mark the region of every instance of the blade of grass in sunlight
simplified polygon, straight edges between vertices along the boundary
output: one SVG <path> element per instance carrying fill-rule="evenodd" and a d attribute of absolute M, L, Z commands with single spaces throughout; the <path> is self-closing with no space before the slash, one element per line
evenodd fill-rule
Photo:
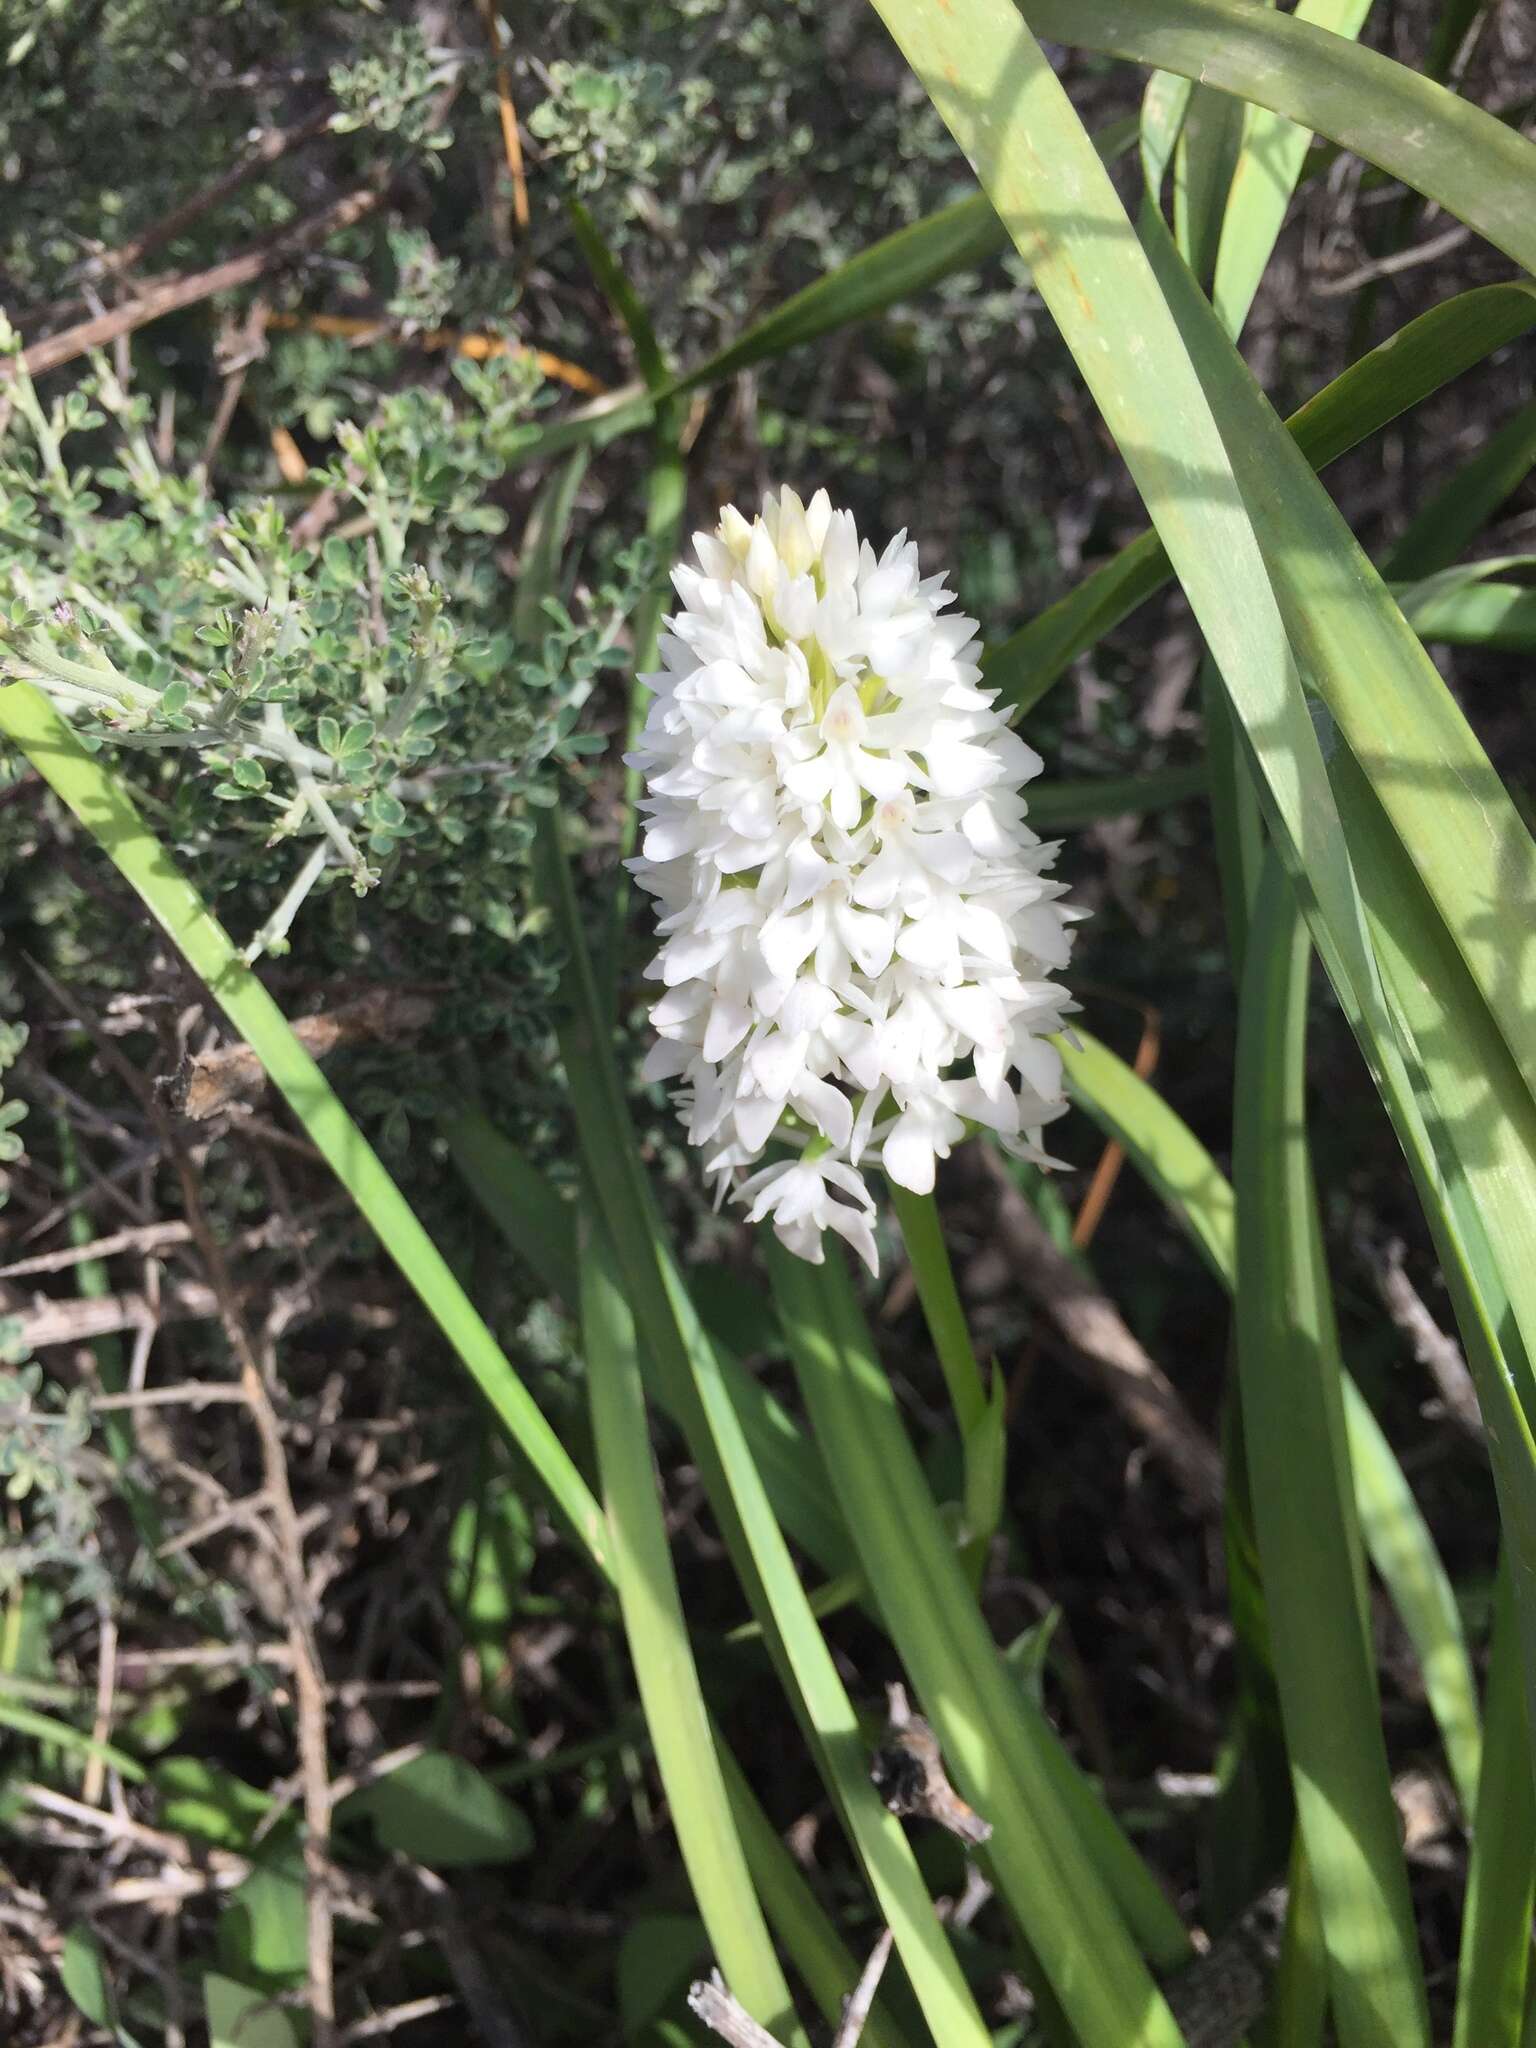
<path fill-rule="evenodd" d="M 1307 1150 L 1304 1061 L 1309 939 L 1277 862 L 1271 861 L 1259 888 L 1240 1007 L 1235 1090 L 1234 1181 L 1237 1198 L 1237 1336 L 1248 1465 L 1280 1698 L 1301 1831 L 1319 1896 L 1332 1999 L 1343 2048 L 1399 2048 L 1429 2041 L 1428 2015 L 1379 1709 L 1349 1474 L 1336 1335 Z"/>
<path fill-rule="evenodd" d="M 1181 80 L 1188 94 L 1174 160 L 1173 213 L 1176 235 L 1182 253 L 1201 282 L 1209 282 L 1215 266 L 1223 218 L 1242 143 L 1244 116 L 1242 104 L 1223 94 Z"/>
<path fill-rule="evenodd" d="M 1439 575 L 1422 584 L 1395 588 L 1393 594 L 1410 624 L 1425 644 L 1461 645 L 1528 654 L 1536 650 L 1536 587 L 1473 576 L 1451 586 Z"/>
<path fill-rule="evenodd" d="M 601 1555 L 600 1510 L 586 1483 L 383 1165 L 277 1007 L 188 882 L 143 823 L 126 792 L 103 759 L 90 754 L 35 687 L 17 682 L 0 690 L 0 728 L 22 750 L 132 886 L 261 1064 L 487 1399 L 548 1494 L 587 1548 Z"/>
<path fill-rule="evenodd" d="M 1310 132 L 1261 106 L 1248 106 L 1244 111 L 1243 141 L 1220 234 L 1211 298 L 1226 331 L 1235 337 L 1243 327 L 1255 293 L 1267 267 L 1313 138 Z M 1291 17 L 1350 40 L 1357 38 L 1370 10 L 1371 0 L 1299 0 Z M 1204 275 L 1195 264 L 1190 265 L 1204 283 Z"/>
<path fill-rule="evenodd" d="M 1507 1572 L 1501 1569 L 1497 1581 L 1486 1699 L 1486 1770 L 1475 1809 L 1462 1934 L 1453 2048 L 1519 2048 L 1527 1995 L 1533 1897 L 1536 1892 L 1536 1811 L 1525 1693 L 1519 1668 L 1521 1647 Z"/>
<path fill-rule="evenodd" d="M 1536 323 L 1536 289 L 1522 282 L 1476 288 L 1422 314 L 1333 380 L 1285 423 L 1312 467 L 1320 469 Z M 1033 706 L 1076 658 L 1162 587 L 1173 571 L 1154 530 L 1127 544 L 1040 615 L 989 651 L 984 662 L 986 679 L 1019 714 Z"/>
<path fill-rule="evenodd" d="M 1127 1920 L 1163 1968 L 1175 1965 L 1188 1951 L 1183 1929 L 1112 1822 L 1090 1838 L 1065 1802 L 1043 1723 L 1030 1716 L 990 1637 L 939 1517 L 841 1264 L 809 1265 L 770 1240 L 767 1251 L 774 1292 L 818 1441 L 837 1468 L 850 1523 L 870 1585 L 919 1701 L 935 1728 L 960 1791 L 994 1827 L 984 1855 L 1038 1962 L 1086 2048 L 1177 2042 L 1177 2029 L 1126 1934 Z M 1121 1912 L 1109 1910 L 1108 1886 Z"/>
<path fill-rule="evenodd" d="M 1240 0 L 1028 0 L 1026 15 L 1036 35 L 1179 74 L 1234 95 L 1319 133 L 1433 199 L 1529 271 L 1536 268 L 1536 146 L 1486 112 L 1406 67 L 1293 15 Z"/>
<path fill-rule="evenodd" d="M 685 1868 L 718 1965 L 737 2000 L 782 2043 L 807 2044 L 761 1914 L 717 1760 L 676 1585 L 657 1489 L 631 1315 L 620 1288 L 614 1257 L 601 1221 L 591 1215 L 581 1261 L 581 1314 L 595 1438 L 615 1581 L 641 1700 Z"/>
<path fill-rule="evenodd" d="M 51 1716 L 19 1704 L 0 1695 L 0 1725 L 42 1743 L 72 1754 L 98 1759 L 109 1766 L 130 1783 L 141 1783 L 148 1777 L 145 1769 L 135 1759 L 118 1748 Z"/>
<path fill-rule="evenodd" d="M 1457 1603 L 1437 1547 L 1394 1453 L 1355 1383 L 1346 1372 L 1343 1383 L 1345 1420 L 1360 1520 L 1371 1561 L 1384 1582 L 1416 1652 L 1426 1691 L 1466 1812 L 1478 1781 L 1481 1741 L 1476 1689 Z M 1078 1028 L 1074 1044 L 1058 1039 L 1072 1098 L 1118 1143 L 1189 1234 L 1214 1276 L 1228 1292 L 1236 1292 L 1236 1203 L 1231 1184 L 1198 1138 L 1158 1093 L 1089 1033 Z"/>
<path fill-rule="evenodd" d="M 1293 1845 L 1290 1862 L 1286 1920 L 1266 2024 L 1258 2038 L 1264 2048 L 1322 2048 L 1327 2007 L 1327 1959 L 1322 1933 L 1319 1899 L 1299 1834 Z"/>
<path fill-rule="evenodd" d="M 973 1349 L 944 1239 L 942 1224 L 933 1195 L 918 1195 L 892 1181 L 890 1191 L 927 1326 L 947 1386 L 961 1443 L 964 1463 L 964 1508 L 967 1539 L 982 1543 L 994 1532 L 1001 1512 L 1005 1474 L 1006 1431 L 1002 1380 L 983 1374 Z"/>

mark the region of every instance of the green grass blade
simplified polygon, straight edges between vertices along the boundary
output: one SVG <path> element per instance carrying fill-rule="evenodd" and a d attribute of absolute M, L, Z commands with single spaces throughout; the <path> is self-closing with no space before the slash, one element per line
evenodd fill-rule
<path fill-rule="evenodd" d="M 936 1510 L 841 1264 L 812 1267 L 771 1242 L 767 1247 L 774 1292 L 817 1437 L 836 1469 L 865 1572 L 920 1703 L 936 1729 L 957 1784 L 995 1829 L 985 1854 L 1001 1892 L 1085 2048 L 1148 2048 L 1180 2037 L 1129 1940 L 1121 1914 L 1128 1908 L 1163 1965 L 1172 1966 L 1188 1951 L 1183 1931 L 1133 1854 L 1127 1864 L 1112 1847 L 1118 1834 L 1110 1820 L 1089 1840 L 1065 1799 L 1043 1727 L 1002 1665 Z"/>
<path fill-rule="evenodd" d="M 570 1209 L 550 1183 L 482 1117 L 467 1113 L 444 1126 L 454 1162 L 493 1222 L 536 1277 L 557 1289 L 569 1305 L 579 1298 L 574 1228 Z M 780 1520 L 813 1559 L 835 1579 L 852 1565 L 853 1549 L 817 1449 L 766 1386 L 741 1366 L 715 1332 L 721 1368 Z M 653 1396 L 672 1418 L 686 1427 L 690 1405 L 678 1399 L 676 1379 L 645 1358 Z"/>
<path fill-rule="evenodd" d="M 145 1782 L 147 1774 L 142 1765 L 123 1751 L 55 1717 L 21 1705 L 8 1698 L 0 1697 L 0 1726 L 72 1754 L 97 1758 L 131 1783 Z"/>
<path fill-rule="evenodd" d="M 1289 1873 L 1289 1896 L 1280 1957 L 1265 2026 L 1256 2038 L 1260 2048 L 1322 2048 L 1327 2002 L 1327 1963 L 1317 1892 L 1299 1833 L 1293 1844 Z"/>
<path fill-rule="evenodd" d="M 1271 862 L 1260 885 L 1243 991 L 1238 1035 L 1234 1155 L 1238 1214 L 1236 1307 L 1240 1372 L 1249 1471 L 1280 1699 L 1300 1826 L 1320 1898 L 1332 1996 L 1342 2048 L 1402 2048 L 1429 2041 L 1428 2017 L 1372 1664 L 1348 1468 L 1337 1343 L 1307 1150 L 1304 1058 L 1309 940 L 1277 863 Z"/>
<path fill-rule="evenodd" d="M 1423 313 L 1343 372 L 1285 423 L 1312 468 L 1320 469 L 1536 323 L 1536 288 L 1516 282 L 1475 288 Z M 987 681 L 1019 715 L 1038 701 L 1078 655 L 1087 650 L 1163 586 L 1173 571 L 1155 531 L 1129 542 L 1049 608 L 988 652 L 984 664 Z"/>
<path fill-rule="evenodd" d="M 1343 1381 L 1345 1419 L 1359 1520 L 1372 1563 L 1387 1589 L 1416 1653 L 1426 1692 L 1464 1808 L 1469 1813 L 1478 1776 L 1481 1739 L 1475 1682 L 1455 1597 L 1436 1545 L 1406 1479 L 1368 1404 L 1347 1373 Z M 1236 1288 L 1236 1202 L 1231 1185 L 1199 1139 L 1160 1095 L 1088 1032 L 1076 1031 L 1077 1045 L 1058 1039 L 1071 1096 L 1116 1141 L 1190 1235 L 1216 1280 L 1231 1294 Z"/>
<path fill-rule="evenodd" d="M 1212 301 L 1227 333 L 1239 335 L 1277 240 L 1312 140 L 1311 131 L 1261 107 L 1246 109 L 1241 153 L 1234 173 L 1215 266 Z M 1370 10 L 1371 0 L 1299 0 L 1291 18 L 1351 40 L 1357 37 Z M 1203 281 L 1205 273 L 1193 262 L 1190 266 Z"/>
<path fill-rule="evenodd" d="M 1028 813 L 1031 826 L 1042 833 L 1071 829 L 1105 818 L 1159 810 L 1207 793 L 1207 775 L 1203 764 L 1197 762 L 1184 766 L 1145 771 L 1133 775 L 1105 777 L 1066 782 L 1036 782 L 1028 789 Z"/>
<path fill-rule="evenodd" d="M 1431 575 L 1446 566 L 1470 544 L 1487 521 L 1536 464 L 1536 400 L 1518 409 L 1427 501 L 1382 563 L 1383 576 L 1410 583 Z"/>
<path fill-rule="evenodd" d="M 1395 589 L 1394 595 L 1410 625 L 1425 644 L 1460 645 L 1523 653 L 1536 652 L 1536 588 L 1499 581 L 1472 580 L 1448 589 L 1437 576 L 1422 584 Z"/>
<path fill-rule="evenodd" d="M 1357 1512 L 1366 1548 L 1403 1620 L 1418 1657 L 1426 1693 L 1438 1725 L 1463 1813 L 1473 1814 L 1481 1766 L 1482 1733 L 1470 1661 L 1454 1591 L 1401 1468 L 1368 1402 L 1347 1373 L 1342 1382 L 1345 1421 Z"/>
<path fill-rule="evenodd" d="M 1230 97 L 1195 84 L 1191 91 L 1174 159 L 1173 218 L 1178 245 L 1196 276 L 1208 284 L 1215 269 L 1224 216 L 1240 155 L 1244 126 L 1244 108 Z"/>
<path fill-rule="evenodd" d="M 1499 1571 L 1486 1698 L 1486 1769 L 1476 1807 L 1463 1922 L 1453 2048 L 1520 2048 L 1529 1973 L 1532 1910 L 1536 1887 L 1536 1813 L 1525 1692 L 1519 1667 L 1521 1647 L 1507 1571 Z"/>
<path fill-rule="evenodd" d="M 599 1218 L 590 1215 L 581 1264 L 581 1314 L 593 1423 L 615 1581 L 645 1717 L 685 1868 L 719 1968 L 740 2004 L 781 2042 L 807 2043 L 762 1916 L 715 1751 L 685 1625 L 658 1497 L 632 1317 L 620 1287 L 612 1248 Z"/>
<path fill-rule="evenodd" d="M 1326 137 L 1434 200 L 1528 270 L 1536 270 L 1536 147 L 1499 120 L 1410 69 L 1291 15 L 1244 0 L 1027 0 L 1029 26 L 1042 37 L 1179 74 L 1248 101 Z"/>
<path fill-rule="evenodd" d="M 561 563 L 578 494 L 589 460 L 589 450 L 577 447 L 543 485 L 535 498 L 524 533 L 520 569 L 512 604 L 512 624 L 515 635 L 525 646 L 540 641 L 549 624 L 542 600 L 557 593 Z"/>
<path fill-rule="evenodd" d="M 548 1181 L 482 1114 L 465 1112 L 440 1125 L 455 1167 L 491 1220 L 525 1260 L 542 1285 L 574 1309 L 579 1301 L 579 1271 L 573 1206 L 562 1198 Z"/>
<path fill-rule="evenodd" d="M 1005 1440 L 1002 1413 L 975 1356 L 945 1243 L 941 1219 L 933 1195 L 919 1195 L 891 1181 L 890 1191 L 926 1323 L 947 1387 L 961 1442 L 964 1464 L 964 1507 L 967 1539 L 974 1541 L 988 1538 L 996 1528 L 1003 1502 Z"/>
<path fill-rule="evenodd" d="M 600 1509 L 575 1465 L 385 1168 L 279 1010 L 199 896 L 146 826 L 104 759 L 88 753 L 38 689 L 19 682 L 0 689 L 0 729 L 19 747 L 124 876 L 250 1048 L 479 1387 L 553 1502 L 589 1550 L 602 1554 Z"/>

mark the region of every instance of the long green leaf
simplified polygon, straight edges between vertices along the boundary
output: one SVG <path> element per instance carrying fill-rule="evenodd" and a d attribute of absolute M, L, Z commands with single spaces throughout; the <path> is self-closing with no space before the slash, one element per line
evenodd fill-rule
<path fill-rule="evenodd" d="M 1486 1701 L 1486 1768 L 1476 1806 L 1463 1924 L 1453 2048 L 1519 2048 L 1529 1972 L 1533 1898 L 1536 1894 L 1536 1812 L 1525 1694 L 1519 1667 L 1521 1649 L 1508 1574 L 1502 1569 L 1498 1577 Z"/>
<path fill-rule="evenodd" d="M 1260 106 L 1246 108 L 1242 146 L 1222 227 L 1211 298 L 1225 330 L 1234 337 L 1240 333 L 1280 231 L 1312 138 L 1310 131 Z M 1290 17 L 1352 40 L 1358 36 L 1372 0 L 1299 0 Z M 1190 264 L 1197 276 L 1203 276 L 1198 265 Z"/>
<path fill-rule="evenodd" d="M 616 1586 L 641 1699 L 678 1842 L 717 1963 L 737 2000 L 781 2042 L 807 2043 L 759 1907 L 713 1743 L 681 1607 L 656 1488 L 632 1316 L 621 1292 L 613 1250 L 599 1218 L 591 1216 L 581 1272 L 582 1325 L 594 1429 Z"/>
<path fill-rule="evenodd" d="M 1143 2048 L 1178 2041 L 1177 2031 L 1105 1893 L 1121 1872 L 1101 1861 L 1106 1843 L 1088 1841 L 1064 1801 L 1048 1750 L 988 1634 L 935 1507 L 840 1263 L 813 1267 L 770 1242 L 768 1254 L 774 1292 L 818 1440 L 839 1473 L 855 1542 L 891 1636 L 963 1793 L 994 1827 L 986 1853 L 1000 1890 L 1085 2048 Z M 1155 1940 L 1164 1964 L 1180 1959 L 1183 1934 L 1164 1906 L 1162 1925 L 1142 1929 Z"/>
<path fill-rule="evenodd" d="M 188 881 L 144 824 L 127 793 L 102 759 L 89 753 L 36 687 L 17 682 L 0 689 L 0 729 L 19 747 L 118 868 L 253 1052 L 471 1375 L 555 1504 L 590 1551 L 602 1555 L 601 1512 L 580 1473 L 386 1170 L 278 1008 Z"/>
<path fill-rule="evenodd" d="M 1477 578 L 1449 588 L 1437 577 L 1428 580 L 1433 587 L 1414 585 L 1394 592 L 1408 622 L 1425 644 L 1465 645 L 1527 654 L 1536 651 L 1536 589 L 1524 585 Z"/>
<path fill-rule="evenodd" d="M 1306 1143 L 1304 1057 L 1309 941 L 1278 864 L 1271 861 L 1260 887 L 1242 996 L 1237 1051 L 1234 1169 L 1238 1206 L 1236 1309 L 1245 1437 L 1277 1679 L 1302 1835 L 1320 1899 L 1332 1994 L 1342 2048 L 1428 2048 L 1429 2024 L 1369 1645 L 1348 1469 L 1336 1336 Z"/>
<path fill-rule="evenodd" d="M 1497 119 L 1402 65 L 1281 11 L 1244 0 L 1027 0 L 1026 13 L 1034 33 L 1076 47 L 1113 55 L 1196 79 L 1318 132 L 1439 203 L 1528 270 L 1536 270 L 1536 147 Z"/>
<path fill-rule="evenodd" d="M 1490 436 L 1481 448 L 1433 493 L 1382 563 L 1383 575 L 1409 583 L 1435 573 L 1461 553 L 1508 495 L 1522 482 L 1536 462 L 1536 400 L 1521 407 Z"/>
<path fill-rule="evenodd" d="M 1428 310 L 1348 368 L 1285 422 L 1311 467 L 1320 470 L 1411 407 L 1536 324 L 1536 289 L 1522 282 L 1475 288 Z M 1124 546 L 1042 614 L 988 652 L 984 664 L 987 681 L 1019 715 L 1037 702 L 1072 662 L 1162 587 L 1173 571 L 1156 532 L 1146 532 Z"/>
<path fill-rule="evenodd" d="M 1346 1372 L 1343 1383 L 1344 1413 L 1360 1523 L 1372 1563 L 1386 1587 L 1417 1655 L 1426 1691 L 1464 1807 L 1470 1813 L 1479 1772 L 1481 1740 L 1475 1683 L 1454 1593 L 1434 1541 L 1393 1452 L 1363 1395 Z M 1097 1039 L 1078 1029 L 1073 1042 L 1058 1040 L 1071 1095 L 1121 1147 L 1187 1231 L 1214 1276 L 1229 1293 L 1236 1293 L 1236 1203 L 1231 1184 L 1198 1138 L 1160 1095 Z"/>

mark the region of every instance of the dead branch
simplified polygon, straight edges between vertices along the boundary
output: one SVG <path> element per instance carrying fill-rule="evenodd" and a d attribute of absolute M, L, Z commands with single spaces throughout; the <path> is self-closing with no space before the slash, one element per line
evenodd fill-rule
<path fill-rule="evenodd" d="M 1037 1302 L 1127 1421 L 1177 1481 L 1190 1506 L 1204 1518 L 1220 1515 L 1223 1496 L 1222 1467 L 1218 1449 L 1187 1409 L 1180 1395 L 1129 1329 L 1114 1304 L 1056 1243 L 989 1146 L 967 1147 L 973 1166 L 991 1187 L 995 1199 L 994 1226 L 1010 1280 Z"/>
<path fill-rule="evenodd" d="M 434 1003 L 423 996 L 380 987 L 332 1009 L 293 1021 L 294 1034 L 317 1061 L 344 1045 L 372 1041 L 398 1043 L 427 1026 L 434 1012 Z M 267 1084 L 265 1072 L 256 1055 L 243 1043 L 235 1042 L 191 1057 L 176 1074 L 160 1084 L 173 1109 L 192 1121 L 202 1121 L 225 1110 L 247 1108 L 261 1098 Z"/>
<path fill-rule="evenodd" d="M 882 1744 L 871 1762 L 871 1777 L 889 1810 L 898 1815 L 931 1819 L 970 1845 L 984 1843 L 992 1834 L 992 1825 L 955 1793 L 946 1773 L 939 1743 L 928 1721 L 912 1711 L 904 1688 L 899 1682 L 888 1685 L 888 1724 Z"/>
<path fill-rule="evenodd" d="M 1363 1222 L 1355 1233 L 1356 1248 L 1393 1323 L 1408 1340 L 1416 1360 L 1428 1369 L 1449 1418 L 1479 1444 L 1486 1438 L 1475 1386 L 1462 1349 L 1453 1337 L 1441 1330 L 1405 1271 L 1405 1246 L 1399 1238 L 1376 1243 Z"/>
<path fill-rule="evenodd" d="M 171 314 L 222 292 L 249 285 L 297 256 L 357 223 L 378 207 L 383 197 L 383 186 L 369 185 L 352 190 L 294 225 L 285 228 L 220 263 L 195 273 L 173 274 L 153 282 L 135 298 L 40 341 L 24 351 L 21 360 L 26 371 L 35 377 Z"/>

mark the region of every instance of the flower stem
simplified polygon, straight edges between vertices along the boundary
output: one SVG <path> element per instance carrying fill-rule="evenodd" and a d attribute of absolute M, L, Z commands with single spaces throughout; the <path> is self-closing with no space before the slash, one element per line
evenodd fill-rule
<path fill-rule="evenodd" d="M 964 1479 L 963 1500 L 966 1530 L 972 1544 L 980 1549 L 995 1530 L 1001 1513 L 1006 1433 L 1002 1411 L 974 1354 L 933 1196 L 915 1194 L 891 1181 L 890 1189 L 928 1329 L 945 1379 L 962 1442 Z"/>

